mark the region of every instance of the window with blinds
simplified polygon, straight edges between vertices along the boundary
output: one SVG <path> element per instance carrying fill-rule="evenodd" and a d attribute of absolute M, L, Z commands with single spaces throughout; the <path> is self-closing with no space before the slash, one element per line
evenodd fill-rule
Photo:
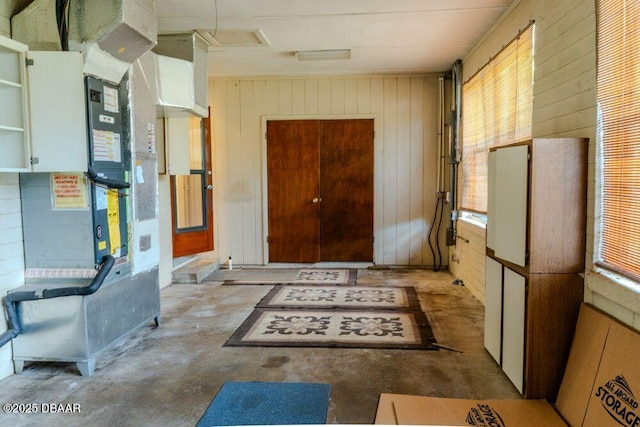
<path fill-rule="evenodd" d="M 597 11 L 597 83 L 598 119 L 598 151 L 600 211 L 600 227 L 598 255 L 597 263 L 636 280 L 640 280 L 640 66 L 640 3 L 636 0 L 599 0 Z"/>
<path fill-rule="evenodd" d="M 461 178 L 462 187 L 460 206 L 463 210 L 486 213 L 487 207 L 487 168 L 488 152 L 490 148 L 530 139 L 531 134 L 533 87 L 534 24 L 528 27 L 464 84 L 462 89 L 462 139 Z"/>

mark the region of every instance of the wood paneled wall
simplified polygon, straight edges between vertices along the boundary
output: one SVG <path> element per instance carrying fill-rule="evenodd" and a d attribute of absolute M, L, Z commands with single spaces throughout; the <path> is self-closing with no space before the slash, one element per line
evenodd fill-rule
<path fill-rule="evenodd" d="M 587 244 L 586 262 L 588 271 L 592 266 L 595 222 L 595 164 L 594 160 L 596 128 L 596 36 L 595 3 L 591 0 L 568 0 L 564 1 L 542 0 L 522 0 L 514 2 L 493 27 L 489 29 L 463 60 L 463 81 L 471 76 L 531 21 L 535 20 L 535 56 L 533 118 L 533 137 L 585 137 L 590 139 Z M 484 233 L 476 233 L 480 228 L 465 225 L 461 226 L 472 241 L 468 247 L 460 247 L 465 244 L 460 242 L 452 250 L 450 254 L 460 261 L 451 264 L 451 271 L 464 281 L 476 284 L 480 275 L 477 266 L 483 265 L 484 251 L 471 249 L 482 247 L 481 243 L 472 240 L 485 240 Z M 484 296 L 484 282 L 469 288 L 481 301 Z"/>
<path fill-rule="evenodd" d="M 374 164 L 374 263 L 390 265 L 432 265 L 433 261 L 426 239 L 436 200 L 437 130 L 436 126 L 438 86 L 438 77 L 366 77 L 351 77 L 247 79 L 213 79 L 212 107 L 215 178 L 214 202 L 217 228 L 215 234 L 218 259 L 225 260 L 232 255 L 235 264 L 262 264 L 268 262 L 268 247 L 265 242 L 267 228 L 264 159 L 264 128 L 266 120 L 320 118 L 371 118 L 375 119 Z"/>

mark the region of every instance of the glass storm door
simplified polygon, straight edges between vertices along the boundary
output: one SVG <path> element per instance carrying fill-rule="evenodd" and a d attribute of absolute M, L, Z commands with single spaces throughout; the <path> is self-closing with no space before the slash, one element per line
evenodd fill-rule
<path fill-rule="evenodd" d="M 213 250 L 212 176 L 211 167 L 211 147 L 209 119 L 190 118 L 190 175 L 171 176 L 172 215 L 173 229 L 173 257 L 185 256 Z"/>

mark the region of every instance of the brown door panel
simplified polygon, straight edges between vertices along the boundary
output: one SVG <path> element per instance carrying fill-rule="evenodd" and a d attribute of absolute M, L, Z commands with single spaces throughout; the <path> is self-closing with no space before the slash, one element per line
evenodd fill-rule
<path fill-rule="evenodd" d="M 321 122 L 321 195 L 322 195 L 320 220 L 321 224 L 321 256 L 323 261 L 372 261 L 373 255 L 373 119 L 364 120 L 327 120 Z"/>
<path fill-rule="evenodd" d="M 360 120 L 292 120 L 267 122 L 267 159 L 269 246 L 269 262 L 372 261 L 373 257 L 373 119 Z"/>
<path fill-rule="evenodd" d="M 320 262 L 318 210 L 320 205 L 312 200 L 319 197 L 319 183 L 318 120 L 302 120 L 300 121 L 267 121 L 267 152 L 269 247 L 269 260 L 273 262 Z"/>

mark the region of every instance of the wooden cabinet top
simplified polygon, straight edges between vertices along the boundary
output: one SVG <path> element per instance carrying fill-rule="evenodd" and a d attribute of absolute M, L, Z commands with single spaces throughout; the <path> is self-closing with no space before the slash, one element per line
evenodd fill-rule
<path fill-rule="evenodd" d="M 527 177 L 526 186 L 520 190 L 526 193 L 526 261 L 523 266 L 513 265 L 523 274 L 546 273 L 579 273 L 584 271 L 585 262 L 588 138 L 537 138 L 531 140 L 492 149 L 491 151 L 507 150 L 512 147 L 528 146 Z M 509 204 L 509 198 L 499 197 L 493 209 L 493 214 L 500 218 L 500 210 L 513 209 Z M 497 183 L 489 191 L 501 191 L 500 177 L 496 177 Z M 488 249 L 487 254 L 506 264 L 492 250 Z M 496 229 L 505 225 L 498 221 L 489 221 Z M 512 165 L 501 165 L 507 169 Z"/>

